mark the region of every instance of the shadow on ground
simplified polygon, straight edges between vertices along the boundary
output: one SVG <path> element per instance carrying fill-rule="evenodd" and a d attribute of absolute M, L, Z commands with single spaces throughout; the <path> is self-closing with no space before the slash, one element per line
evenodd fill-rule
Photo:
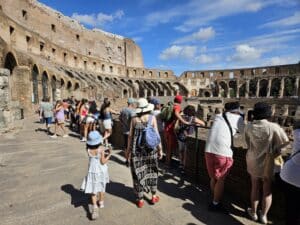
<path fill-rule="evenodd" d="M 71 204 L 76 208 L 81 206 L 82 207 L 83 207 L 86 212 L 86 217 L 91 220 L 89 206 L 90 199 L 90 195 L 86 194 L 82 191 L 78 190 L 79 189 L 74 188 L 74 186 L 70 184 L 66 184 L 66 185 L 61 186 L 61 190 L 70 195 L 71 199 Z"/>

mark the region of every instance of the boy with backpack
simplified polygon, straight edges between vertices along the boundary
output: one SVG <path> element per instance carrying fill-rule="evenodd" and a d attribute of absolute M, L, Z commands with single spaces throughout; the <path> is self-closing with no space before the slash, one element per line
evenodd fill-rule
<path fill-rule="evenodd" d="M 190 123 L 183 119 L 181 115 L 180 116 L 181 108 L 180 104 L 181 105 L 183 98 L 181 95 L 176 95 L 174 99 L 174 103 L 169 102 L 166 106 L 164 106 L 161 112 L 161 118 L 162 120 L 165 124 L 164 131 L 164 135 L 166 142 L 166 166 L 170 166 L 172 154 L 175 150 L 177 146 L 177 140 L 174 131 L 175 124 L 178 119 L 181 122 L 186 125 L 190 125 Z"/>

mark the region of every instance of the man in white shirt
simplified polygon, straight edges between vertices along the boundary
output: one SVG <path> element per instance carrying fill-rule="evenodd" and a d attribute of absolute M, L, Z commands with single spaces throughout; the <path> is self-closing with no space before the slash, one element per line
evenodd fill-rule
<path fill-rule="evenodd" d="M 213 196 L 213 202 L 209 205 L 209 209 L 213 211 L 222 211 L 223 207 L 220 201 L 222 197 L 224 188 L 224 182 L 227 175 L 229 171 L 233 164 L 233 160 L 232 157 L 233 153 L 232 149 L 233 137 L 237 132 L 243 132 L 244 127 L 244 123 L 243 118 L 241 115 L 239 102 L 230 102 L 225 104 L 225 113 L 216 115 L 214 119 L 212 128 L 210 130 L 205 149 L 205 154 L 206 164 L 208 172 L 210 179 L 210 185 Z"/>

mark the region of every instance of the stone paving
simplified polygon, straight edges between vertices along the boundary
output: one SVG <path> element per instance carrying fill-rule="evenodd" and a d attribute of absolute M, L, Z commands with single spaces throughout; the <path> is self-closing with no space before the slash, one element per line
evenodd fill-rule
<path fill-rule="evenodd" d="M 130 173 L 128 168 L 124 166 L 124 159 L 120 150 L 114 150 L 113 156 L 108 165 L 111 181 L 107 188 L 107 192 L 105 196 L 105 208 L 100 210 L 100 218 L 94 222 L 89 219 L 89 211 L 91 207 L 89 203 L 89 196 L 78 190 L 87 169 L 88 158 L 85 149 L 85 144 L 80 142 L 72 133 L 66 138 L 52 139 L 42 131 L 36 130 L 44 126 L 35 121 L 35 116 L 24 121 L 24 128 L 18 132 L 8 133 L 0 136 L 0 198 L 1 202 L 0 209 L 0 225 L 65 225 L 94 224 L 127 225 L 194 225 L 207 224 L 211 225 L 226 224 L 232 225 L 249 224 L 256 224 L 245 218 L 244 210 L 234 205 L 230 209 L 231 214 L 227 215 L 209 212 L 207 206 L 209 191 L 205 188 L 200 188 L 188 182 L 175 171 L 160 173 L 159 188 L 160 202 L 153 206 L 146 203 L 142 209 L 138 209 L 133 202 L 135 201 Z"/>

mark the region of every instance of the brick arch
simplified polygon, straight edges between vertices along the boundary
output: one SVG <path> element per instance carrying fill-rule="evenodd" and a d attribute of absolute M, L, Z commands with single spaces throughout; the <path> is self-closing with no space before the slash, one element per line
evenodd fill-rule
<path fill-rule="evenodd" d="M 76 82 L 74 86 L 74 91 L 76 91 L 80 89 L 80 86 L 79 82 Z"/>
<path fill-rule="evenodd" d="M 238 88 L 237 87 L 237 80 L 230 80 L 228 84 L 229 92 L 229 96 L 232 97 L 236 97 L 237 95 Z"/>
<path fill-rule="evenodd" d="M 271 85 L 270 96 L 277 97 L 280 95 L 280 86 L 281 82 L 279 78 L 274 78 L 273 80 L 272 78 Z"/>
<path fill-rule="evenodd" d="M 13 52 L 8 52 L 5 57 L 4 64 L 4 66 L 3 67 L 9 70 L 10 70 L 11 76 L 13 72 L 13 71 L 16 66 L 18 66 L 18 62 L 16 57 L 15 54 L 11 53 Z"/>
<path fill-rule="evenodd" d="M 70 91 L 72 89 L 73 85 L 71 81 L 69 80 L 67 83 L 66 89 Z"/>
<path fill-rule="evenodd" d="M 296 94 L 295 91 L 295 84 L 296 80 L 295 77 L 288 77 L 284 78 L 284 91 L 283 96 L 289 97 L 290 96 L 294 96 Z"/>
<path fill-rule="evenodd" d="M 57 79 L 55 75 L 52 75 L 51 78 L 51 88 L 52 100 L 55 101 L 56 99 L 56 95 L 57 83 Z"/>
<path fill-rule="evenodd" d="M 31 71 L 32 87 L 33 98 L 32 101 L 34 104 L 38 104 L 39 102 L 39 95 L 38 90 L 39 82 L 39 78 L 40 74 L 38 66 L 35 64 L 34 64 Z"/>
<path fill-rule="evenodd" d="M 258 87 L 257 86 L 257 79 L 251 79 L 249 85 L 249 97 L 255 97 L 256 95 L 256 91 Z"/>
<path fill-rule="evenodd" d="M 44 72 L 43 70 L 42 77 L 42 89 L 43 99 L 46 99 L 44 98 L 49 97 L 49 76 L 46 70 Z"/>
<path fill-rule="evenodd" d="M 239 97 L 245 97 L 246 95 L 246 83 L 243 83 L 239 88 L 238 92 L 239 90 Z"/>
<path fill-rule="evenodd" d="M 229 90 L 227 82 L 223 81 L 220 81 L 218 87 L 219 85 L 219 93 L 222 97 L 226 97 L 228 96 L 228 92 Z M 223 91 L 223 92 L 220 91 L 224 90 Z"/>
<path fill-rule="evenodd" d="M 268 80 L 266 79 L 262 79 L 261 81 L 260 79 L 259 86 L 259 97 L 265 97 L 267 96 L 268 88 Z"/>

